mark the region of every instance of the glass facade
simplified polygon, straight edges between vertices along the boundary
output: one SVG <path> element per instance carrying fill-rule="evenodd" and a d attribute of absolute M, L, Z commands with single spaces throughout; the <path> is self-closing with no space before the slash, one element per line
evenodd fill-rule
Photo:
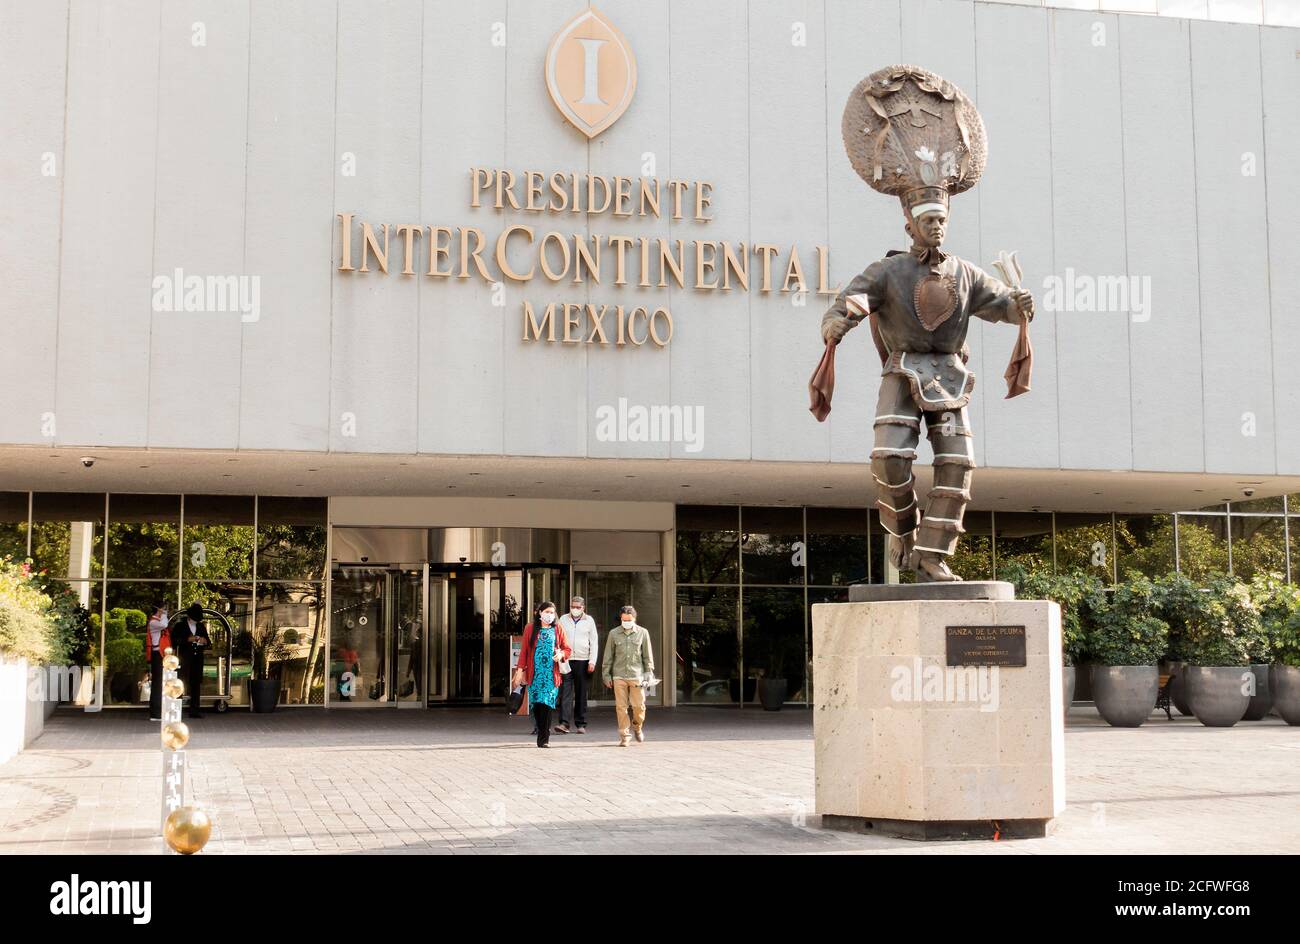
<path fill-rule="evenodd" d="M 678 704 L 756 705 L 759 679 L 785 679 L 787 703 L 811 704 L 811 604 L 846 601 L 848 584 L 910 578 L 906 573 L 893 578 L 883 560 L 885 535 L 872 511 L 841 508 L 756 508 L 732 506 L 678 506 L 677 513 L 676 692 Z M 967 579 L 993 579 L 1009 564 L 1050 572 L 1084 569 L 1113 584 L 1132 570 L 1152 577 L 1178 570 L 1200 580 L 1219 573 L 1248 579 L 1258 572 L 1274 572 L 1291 579 L 1300 546 L 1300 495 L 1218 505 L 1188 513 L 1158 514 L 968 512 L 964 522 L 967 533 L 952 560 L 953 569 Z"/>
<path fill-rule="evenodd" d="M 252 674 L 253 623 L 278 637 L 268 671 L 281 680 L 282 704 L 323 703 L 325 578 L 327 522 L 327 499 L 242 496 L 0 492 L 0 555 L 32 559 L 35 568 L 70 586 L 89 615 L 92 638 L 87 660 L 104 668 L 104 705 L 141 705 L 149 698 L 144 623 L 157 606 L 165 604 L 174 613 L 196 602 L 220 616 L 207 619 L 213 644 L 205 670 L 203 696 L 241 706 L 248 703 L 247 683 Z"/>

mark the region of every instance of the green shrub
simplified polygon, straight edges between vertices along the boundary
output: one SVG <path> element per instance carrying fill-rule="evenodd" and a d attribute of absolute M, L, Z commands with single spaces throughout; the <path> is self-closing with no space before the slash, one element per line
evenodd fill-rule
<path fill-rule="evenodd" d="M 1187 609 L 1182 651 L 1185 661 L 1197 666 L 1246 666 L 1265 651 L 1266 642 L 1258 611 L 1245 585 L 1226 577 L 1216 577 L 1208 580 L 1208 586 L 1202 590 L 1198 604 Z"/>
<path fill-rule="evenodd" d="M 1288 652 L 1297 642 L 1296 632 L 1300 625 L 1300 588 L 1285 581 L 1280 574 L 1260 573 L 1253 577 L 1249 586 L 1250 595 L 1259 613 L 1263 642 L 1262 652 L 1252 652 L 1252 661 L 1259 663 L 1282 661 L 1278 652 Z"/>
<path fill-rule="evenodd" d="M 1018 561 L 998 567 L 998 578 L 1013 583 L 1018 599 L 1047 599 L 1056 602 L 1061 607 L 1063 661 L 1068 666 L 1081 664 L 1088 657 L 1087 646 L 1091 615 L 1087 602 L 1091 595 L 1100 591 L 1102 585 L 1097 577 L 1084 571 L 1072 571 L 1060 574 L 1052 574 L 1041 571 L 1029 571 Z"/>
<path fill-rule="evenodd" d="M 51 652 L 49 623 L 43 614 L 15 604 L 7 600 L 0 599 L 0 656 L 18 659 L 25 659 L 32 663 L 44 663 L 49 661 Z"/>
<path fill-rule="evenodd" d="M 1152 581 L 1139 574 L 1132 574 L 1108 594 L 1099 591 L 1090 594 L 1087 603 L 1091 615 L 1092 629 L 1088 642 L 1088 650 L 1095 662 L 1109 666 L 1130 666 L 1153 665 L 1163 657 L 1168 647 L 1168 624 L 1156 615 L 1159 599 L 1158 589 Z"/>

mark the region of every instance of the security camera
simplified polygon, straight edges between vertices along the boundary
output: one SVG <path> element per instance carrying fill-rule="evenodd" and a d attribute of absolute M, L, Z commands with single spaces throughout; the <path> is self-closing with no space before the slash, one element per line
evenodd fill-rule
<path fill-rule="evenodd" d="M 1251 487 L 1246 487 L 1242 489 L 1242 494 L 1247 498 L 1252 497 L 1255 493 L 1255 489 Z"/>
<path fill-rule="evenodd" d="M 79 459 L 84 468 L 92 468 L 95 462 L 95 457 L 91 456 L 84 456 Z"/>

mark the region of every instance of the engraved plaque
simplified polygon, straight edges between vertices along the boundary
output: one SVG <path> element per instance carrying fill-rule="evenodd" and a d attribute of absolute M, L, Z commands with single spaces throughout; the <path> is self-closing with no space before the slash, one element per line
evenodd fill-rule
<path fill-rule="evenodd" d="M 951 666 L 987 666 L 1022 667 L 1026 665 L 1026 629 L 1024 625 L 1014 626 L 946 626 L 946 665 Z"/>

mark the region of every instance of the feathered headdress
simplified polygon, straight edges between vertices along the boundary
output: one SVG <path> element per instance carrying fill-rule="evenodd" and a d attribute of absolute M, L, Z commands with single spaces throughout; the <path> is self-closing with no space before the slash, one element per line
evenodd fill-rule
<path fill-rule="evenodd" d="M 949 196 L 969 189 L 979 180 L 988 154 L 984 124 L 975 106 L 959 88 L 931 71 L 912 65 L 893 65 L 875 71 L 858 83 L 850 96 L 843 115 L 842 133 L 849 159 L 856 172 L 878 192 L 898 196 L 909 219 L 935 207 L 947 208 Z"/>

